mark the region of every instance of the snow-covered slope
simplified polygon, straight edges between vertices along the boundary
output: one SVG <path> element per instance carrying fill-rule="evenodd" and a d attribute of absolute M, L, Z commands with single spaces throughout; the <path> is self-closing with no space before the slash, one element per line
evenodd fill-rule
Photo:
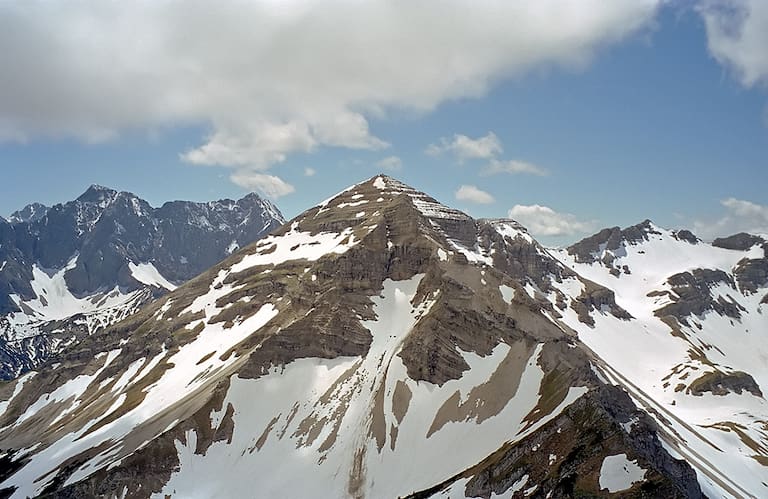
<path fill-rule="evenodd" d="M 630 497 L 700 497 L 695 471 L 664 449 L 650 417 L 635 407 L 627 393 L 603 380 L 607 370 L 567 323 L 571 316 L 583 321 L 628 321 L 628 313 L 615 303 L 611 291 L 583 279 L 555 259 L 513 221 L 477 221 L 389 177 L 376 176 L 303 213 L 265 239 L 251 245 L 118 324 L 64 352 L 57 367 L 39 371 L 0 386 L 1 487 L 11 498 L 48 494 L 54 497 L 517 497 L 566 497 L 621 492 Z M 618 469 L 626 461 L 631 468 L 624 477 Z"/>
<path fill-rule="evenodd" d="M 629 313 L 632 319 L 620 321 L 608 314 L 595 314 L 593 324 L 585 323 L 572 314 L 566 314 L 563 319 L 598 357 L 603 375 L 627 389 L 639 405 L 647 410 L 665 431 L 666 445 L 693 464 L 699 473 L 701 484 L 709 497 L 763 497 L 768 496 L 768 405 L 763 395 L 768 386 L 768 245 L 763 238 L 741 234 L 707 244 L 686 231 L 668 231 L 647 221 L 625 230 L 608 229 L 567 249 L 553 252 L 563 263 L 583 277 L 614 291 L 616 303 Z"/>
<path fill-rule="evenodd" d="M 92 186 L 76 200 L 49 208 L 39 204 L 31 205 L 15 214 L 7 221 L 0 219 L 0 379 L 8 379 L 37 366 L 63 348 L 137 311 L 140 306 L 172 289 L 229 255 L 238 247 L 258 239 L 283 222 L 282 217 L 273 205 L 255 195 L 249 195 L 238 201 L 224 200 L 208 203 L 172 202 L 156 209 L 131 193 L 119 192 L 100 186 Z"/>

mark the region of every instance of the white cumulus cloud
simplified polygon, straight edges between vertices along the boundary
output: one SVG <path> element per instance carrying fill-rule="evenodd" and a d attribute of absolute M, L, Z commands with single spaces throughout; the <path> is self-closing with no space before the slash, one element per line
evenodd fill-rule
<path fill-rule="evenodd" d="M 450 139 L 443 137 L 436 143 L 431 144 L 425 149 L 425 153 L 432 156 L 438 156 L 446 153 L 452 155 L 460 165 L 468 160 L 487 160 L 487 165 L 480 173 L 485 176 L 504 173 L 509 174 L 529 174 L 543 176 L 548 174 L 548 170 L 529 162 L 512 159 L 501 159 L 497 157 L 504 152 L 501 141 L 495 133 L 489 132 L 484 136 L 474 139 L 462 134 L 456 134 Z"/>
<path fill-rule="evenodd" d="M 530 174 L 542 176 L 548 175 L 548 171 L 544 168 L 531 163 L 519 160 L 504 160 L 492 159 L 489 163 L 488 167 L 482 171 L 483 175 L 491 175 L 503 173 L 512 174 Z"/>
<path fill-rule="evenodd" d="M 490 159 L 503 152 L 501 143 L 496 135 L 492 132 L 488 132 L 485 136 L 474 139 L 462 134 L 456 134 L 450 139 L 444 137 L 440 139 L 438 143 L 429 145 L 425 151 L 428 155 L 436 156 L 441 154 L 448 153 L 452 155 L 461 163 L 469 159 Z"/>
<path fill-rule="evenodd" d="M 388 156 L 376 162 L 375 165 L 376 167 L 387 170 L 398 170 L 402 168 L 403 163 L 401 159 L 397 156 Z"/>
<path fill-rule="evenodd" d="M 715 220 L 705 221 L 700 220 L 694 222 L 694 230 L 698 236 L 705 240 L 711 240 L 717 237 L 729 236 L 741 232 L 746 232 L 754 234 L 768 235 L 768 206 L 755 203 L 750 201 L 738 199 L 732 197 L 720 201 L 726 212 Z"/>
<path fill-rule="evenodd" d="M 508 213 L 509 218 L 516 220 L 526 227 L 532 234 L 540 236 L 560 236 L 580 234 L 593 230 L 594 224 L 591 222 L 580 221 L 575 215 L 567 213 L 560 213 L 549 207 L 536 204 L 532 205 L 515 205 Z"/>
<path fill-rule="evenodd" d="M 310 167 L 306 167 L 304 170 L 304 176 L 309 177 L 311 177 L 315 175 L 316 174 L 316 170 L 315 169 Z"/>
<path fill-rule="evenodd" d="M 768 84 L 768 2 L 764 0 L 704 0 L 696 7 L 705 23 L 709 51 L 718 62 L 732 70 L 742 85 L 750 87 L 758 83 Z"/>
<path fill-rule="evenodd" d="M 447 100 L 482 97 L 496 82 L 545 66 L 583 67 L 598 50 L 651 26 L 661 0 L 560 0 L 471 2 L 448 0 L 437 5 L 428 0 L 351 2 L 338 0 L 254 1 L 250 2 L 190 0 L 185 2 L 74 0 L 70 2 L 0 2 L 0 110 L 0 140 L 24 141 L 44 137 L 72 137 L 89 141 L 107 140 L 127 131 L 152 133 L 176 126 L 208 127 L 210 134 L 181 154 L 190 163 L 231 168 L 233 179 L 266 179 L 258 176 L 294 153 L 329 147 L 376 150 L 389 145 L 369 129 L 369 118 L 385 119 L 391 111 L 426 113 Z M 275 194 L 288 190 L 270 179 Z"/>
<path fill-rule="evenodd" d="M 231 180 L 236 184 L 249 190 L 255 190 L 271 198 L 278 198 L 296 191 L 292 185 L 287 183 L 279 177 L 267 174 L 244 171 L 240 171 L 231 175 Z"/>
<path fill-rule="evenodd" d="M 461 185 L 455 193 L 455 199 L 462 201 L 466 201 L 479 204 L 490 204 L 495 202 L 494 198 L 491 194 L 472 185 Z"/>

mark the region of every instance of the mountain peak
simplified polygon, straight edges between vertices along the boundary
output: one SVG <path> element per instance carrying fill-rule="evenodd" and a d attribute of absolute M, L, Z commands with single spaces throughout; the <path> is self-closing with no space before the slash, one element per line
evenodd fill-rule
<path fill-rule="evenodd" d="M 254 207 L 263 211 L 263 213 L 281 224 L 285 224 L 285 219 L 282 213 L 276 205 L 269 200 L 253 192 L 250 192 L 235 202 L 236 205 L 245 205 L 251 209 Z"/>
<path fill-rule="evenodd" d="M 361 192 L 367 192 L 371 197 L 389 199 L 404 195 L 419 212 L 424 216 L 430 219 L 448 219 L 468 221 L 472 218 L 460 211 L 445 205 L 423 192 L 393 177 L 383 174 L 379 174 L 365 181 L 355 185 L 342 192 L 339 196 L 347 196 L 355 199 L 362 199 Z"/>
<path fill-rule="evenodd" d="M 622 245 L 626 244 L 633 245 L 648 240 L 650 235 L 657 235 L 661 234 L 661 229 L 657 226 L 648 218 L 638 224 L 622 229 L 617 226 L 603 229 L 597 233 L 573 244 L 567 248 L 568 253 L 577 257 L 577 261 L 581 262 L 594 261 L 600 257 L 599 255 L 606 251 L 611 251 L 618 250 Z"/>
<path fill-rule="evenodd" d="M 439 231 L 439 237 L 465 248 L 475 248 L 478 244 L 478 223 L 466 214 L 443 204 L 426 194 L 392 177 L 385 175 L 377 175 L 364 181 L 351 186 L 298 216 L 294 220 L 302 230 L 314 233 L 370 226 L 382 223 L 382 220 L 391 220 L 394 225 L 393 231 L 407 233 L 413 238 L 417 238 L 424 233 L 424 228 L 428 232 Z M 487 254 L 483 261 L 488 260 Z"/>
<path fill-rule="evenodd" d="M 113 189 L 97 184 L 91 184 L 84 193 L 77 198 L 77 201 L 91 203 L 100 203 L 113 198 L 117 195 L 117 191 Z"/>
<path fill-rule="evenodd" d="M 242 197 L 241 196 L 240 201 L 246 200 L 247 201 L 261 201 L 264 199 L 256 193 L 254 192 L 249 192 Z"/>
<path fill-rule="evenodd" d="M 22 209 L 18 210 L 11 214 L 9 220 L 11 223 L 34 222 L 42 218 L 47 212 L 49 208 L 41 203 L 34 202 L 34 203 L 29 204 Z"/>
<path fill-rule="evenodd" d="M 89 191 L 93 191 L 100 192 L 98 191 L 109 192 L 117 192 L 113 189 L 99 184 L 94 183 L 89 186 L 86 192 Z"/>
<path fill-rule="evenodd" d="M 694 233 L 689 230 L 685 229 L 677 230 L 671 232 L 674 238 L 681 241 L 685 241 L 691 244 L 697 244 L 701 241 Z"/>

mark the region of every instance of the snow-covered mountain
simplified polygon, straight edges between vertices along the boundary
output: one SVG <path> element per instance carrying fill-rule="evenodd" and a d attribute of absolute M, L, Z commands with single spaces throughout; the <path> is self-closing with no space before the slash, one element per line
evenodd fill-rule
<path fill-rule="evenodd" d="M 713 426 L 724 437 L 709 442 L 723 451 L 714 462 L 680 431 L 694 431 L 683 413 L 667 423 L 667 414 L 646 400 L 626 364 L 639 354 L 625 348 L 623 359 L 604 358 L 592 336 L 643 332 L 643 324 L 617 302 L 611 290 L 577 274 L 536 242 L 521 226 L 509 220 L 475 220 L 387 176 L 376 176 L 307 211 L 263 239 L 247 247 L 114 326 L 67 349 L 55 363 L 0 386 L 0 487 L 8 496 L 87 497 L 584 497 L 617 493 L 625 497 L 702 497 L 701 485 L 711 495 L 733 487 L 703 463 L 730 469 L 751 458 L 733 454 L 741 427 Z M 760 495 L 760 482 L 745 478 L 737 489 Z M 742 391 L 741 397 L 753 397 L 758 411 L 763 397 Z M 704 459 L 687 461 L 678 458 L 695 452 Z M 654 372 L 656 358 L 650 357 L 647 372 Z M 768 481 L 761 468 L 748 471 Z"/>
<path fill-rule="evenodd" d="M 586 320 L 570 322 L 584 344 L 598 356 L 604 377 L 628 390 L 637 404 L 654 417 L 669 448 L 695 466 L 704 489 L 710 497 L 768 497 L 768 404 L 763 396 L 768 384 L 768 238 L 742 233 L 707 244 L 688 231 L 668 231 L 647 221 L 627 229 L 609 228 L 570 247 L 552 253 L 577 274 L 615 292 L 615 302 L 632 317 L 628 320 L 618 320 L 610 314 L 597 314 Z"/>
<path fill-rule="evenodd" d="M 0 219 L 0 379 L 8 379 L 36 366 L 64 347 L 135 312 L 139 307 L 205 270 L 238 248 L 249 244 L 284 222 L 281 214 L 271 203 L 251 194 L 237 201 L 225 200 L 207 203 L 170 202 L 157 209 L 135 195 L 94 185 L 76 200 L 49 208 L 39 204 L 33 204 L 13 214 L 8 221 Z"/>

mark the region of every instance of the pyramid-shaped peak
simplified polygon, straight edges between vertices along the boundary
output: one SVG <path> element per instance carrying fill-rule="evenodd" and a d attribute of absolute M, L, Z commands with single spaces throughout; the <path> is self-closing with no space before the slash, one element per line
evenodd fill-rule
<path fill-rule="evenodd" d="M 330 199 L 334 199 L 339 196 L 349 193 L 356 192 L 363 190 L 374 194 L 379 191 L 386 192 L 417 192 L 416 189 L 391 176 L 384 174 L 379 174 L 352 185 L 346 188 Z"/>
<path fill-rule="evenodd" d="M 354 191 L 365 190 L 375 193 L 378 191 L 382 192 L 397 193 L 416 193 L 420 192 L 415 188 L 394 177 L 384 174 L 378 174 L 349 187 L 342 191 L 340 194 L 347 193 Z"/>
<path fill-rule="evenodd" d="M 379 174 L 357 184 L 351 186 L 327 201 L 323 205 L 345 206 L 350 203 L 363 203 L 367 200 L 376 200 L 383 199 L 387 200 L 400 199 L 408 201 L 424 216 L 431 219 L 443 219 L 468 220 L 472 218 L 460 211 L 452 208 L 441 203 L 429 195 L 393 177 L 383 174 Z"/>
<path fill-rule="evenodd" d="M 76 201 L 98 203 L 108 199 L 114 198 L 117 194 L 116 190 L 97 184 L 91 184 L 85 192 L 78 197 Z"/>

